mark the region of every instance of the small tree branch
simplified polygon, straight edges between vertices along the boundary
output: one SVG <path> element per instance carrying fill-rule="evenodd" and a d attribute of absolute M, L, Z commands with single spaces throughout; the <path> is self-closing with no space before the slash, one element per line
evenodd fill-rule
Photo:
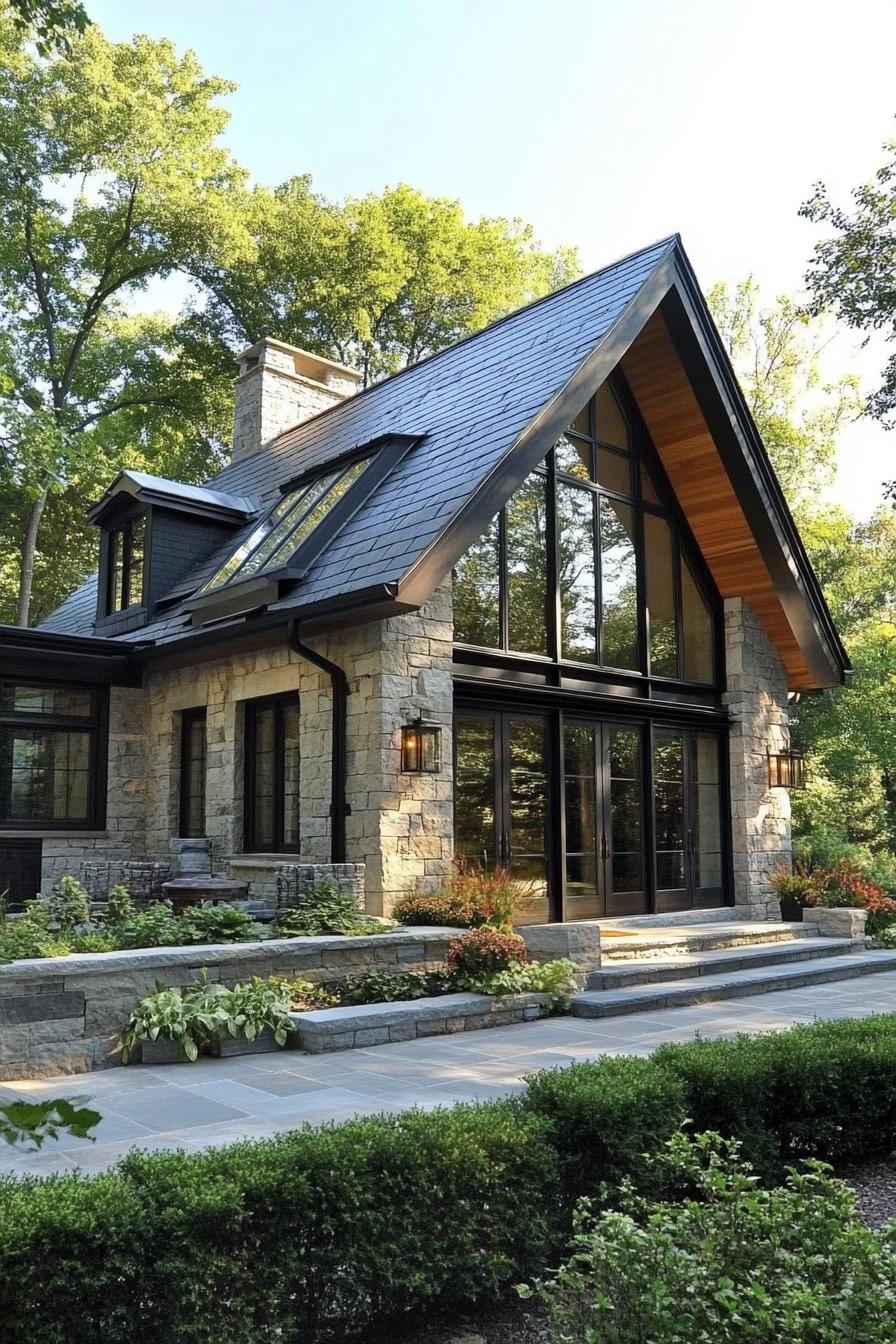
<path fill-rule="evenodd" d="M 174 396 L 138 396 L 123 399 L 100 408 L 86 416 L 74 426 L 74 432 L 78 432 L 90 425 L 120 410 L 141 406 L 157 405 L 177 409 L 179 403 Z"/>

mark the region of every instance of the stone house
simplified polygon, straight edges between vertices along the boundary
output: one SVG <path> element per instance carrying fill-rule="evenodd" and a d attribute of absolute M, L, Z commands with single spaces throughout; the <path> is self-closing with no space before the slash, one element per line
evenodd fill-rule
<path fill-rule="evenodd" d="M 790 854 L 788 786 L 800 765 L 789 744 L 788 697 L 838 684 L 849 666 L 825 602 L 678 236 L 624 258 L 378 385 L 361 390 L 355 371 L 268 338 L 239 356 L 232 463 L 201 488 L 124 470 L 89 513 L 100 535 L 100 570 L 37 629 L 0 628 L 0 886 L 16 901 L 71 871 L 96 888 L 122 878 L 142 894 L 159 889 L 179 837 L 209 837 L 217 873 L 250 879 L 253 897 L 270 901 L 283 882 L 334 870 L 360 882 L 369 912 L 384 913 L 408 886 L 439 887 L 455 861 L 510 867 L 527 895 L 527 917 L 538 922 L 734 906 L 743 914 L 775 916 L 768 872 Z"/>

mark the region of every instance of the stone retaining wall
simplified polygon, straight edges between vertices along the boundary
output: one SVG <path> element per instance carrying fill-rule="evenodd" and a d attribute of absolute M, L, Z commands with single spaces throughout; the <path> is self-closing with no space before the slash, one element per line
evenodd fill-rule
<path fill-rule="evenodd" d="M 501 1026 L 536 1020 L 550 1012 L 551 995 L 531 992 L 496 997 L 470 993 L 448 994 L 389 1004 L 370 1004 L 290 1014 L 297 1031 L 289 1043 L 311 1053 L 370 1047 L 392 1042 Z"/>
<path fill-rule="evenodd" d="M 0 966 L 0 1079 L 45 1077 L 111 1067 L 119 1064 L 118 1039 L 137 1000 L 155 990 L 157 982 L 169 987 L 187 985 L 206 970 L 210 978 L 230 985 L 256 976 L 285 975 L 321 982 L 367 971 L 436 971 L 443 965 L 448 942 L 460 930 L 440 928 L 410 928 L 380 935 L 357 937 L 312 937 L 204 947 L 165 948 L 20 961 Z"/>

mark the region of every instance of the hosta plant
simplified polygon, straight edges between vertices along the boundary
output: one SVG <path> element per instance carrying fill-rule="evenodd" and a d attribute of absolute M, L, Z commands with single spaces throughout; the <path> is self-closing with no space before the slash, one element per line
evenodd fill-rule
<path fill-rule="evenodd" d="M 123 1063 L 128 1063 L 140 1042 L 163 1040 L 175 1042 L 186 1059 L 195 1062 L 202 1048 L 230 1032 L 231 1013 L 228 990 L 218 982 L 211 982 L 205 979 L 183 989 L 158 987 L 155 993 L 142 998 L 133 1010 L 127 1027 L 121 1038 Z"/>

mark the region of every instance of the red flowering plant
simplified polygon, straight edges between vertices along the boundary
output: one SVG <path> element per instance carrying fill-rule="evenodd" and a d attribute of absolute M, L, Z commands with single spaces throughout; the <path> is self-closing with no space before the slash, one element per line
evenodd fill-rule
<path fill-rule="evenodd" d="M 862 875 L 860 871 L 847 860 L 842 860 L 830 868 L 818 870 L 811 874 L 811 890 L 806 900 L 806 904 L 819 907 L 852 907 L 865 909 L 868 913 L 867 928 L 869 934 L 875 934 L 896 921 L 896 900 L 887 896 L 879 886 Z"/>

